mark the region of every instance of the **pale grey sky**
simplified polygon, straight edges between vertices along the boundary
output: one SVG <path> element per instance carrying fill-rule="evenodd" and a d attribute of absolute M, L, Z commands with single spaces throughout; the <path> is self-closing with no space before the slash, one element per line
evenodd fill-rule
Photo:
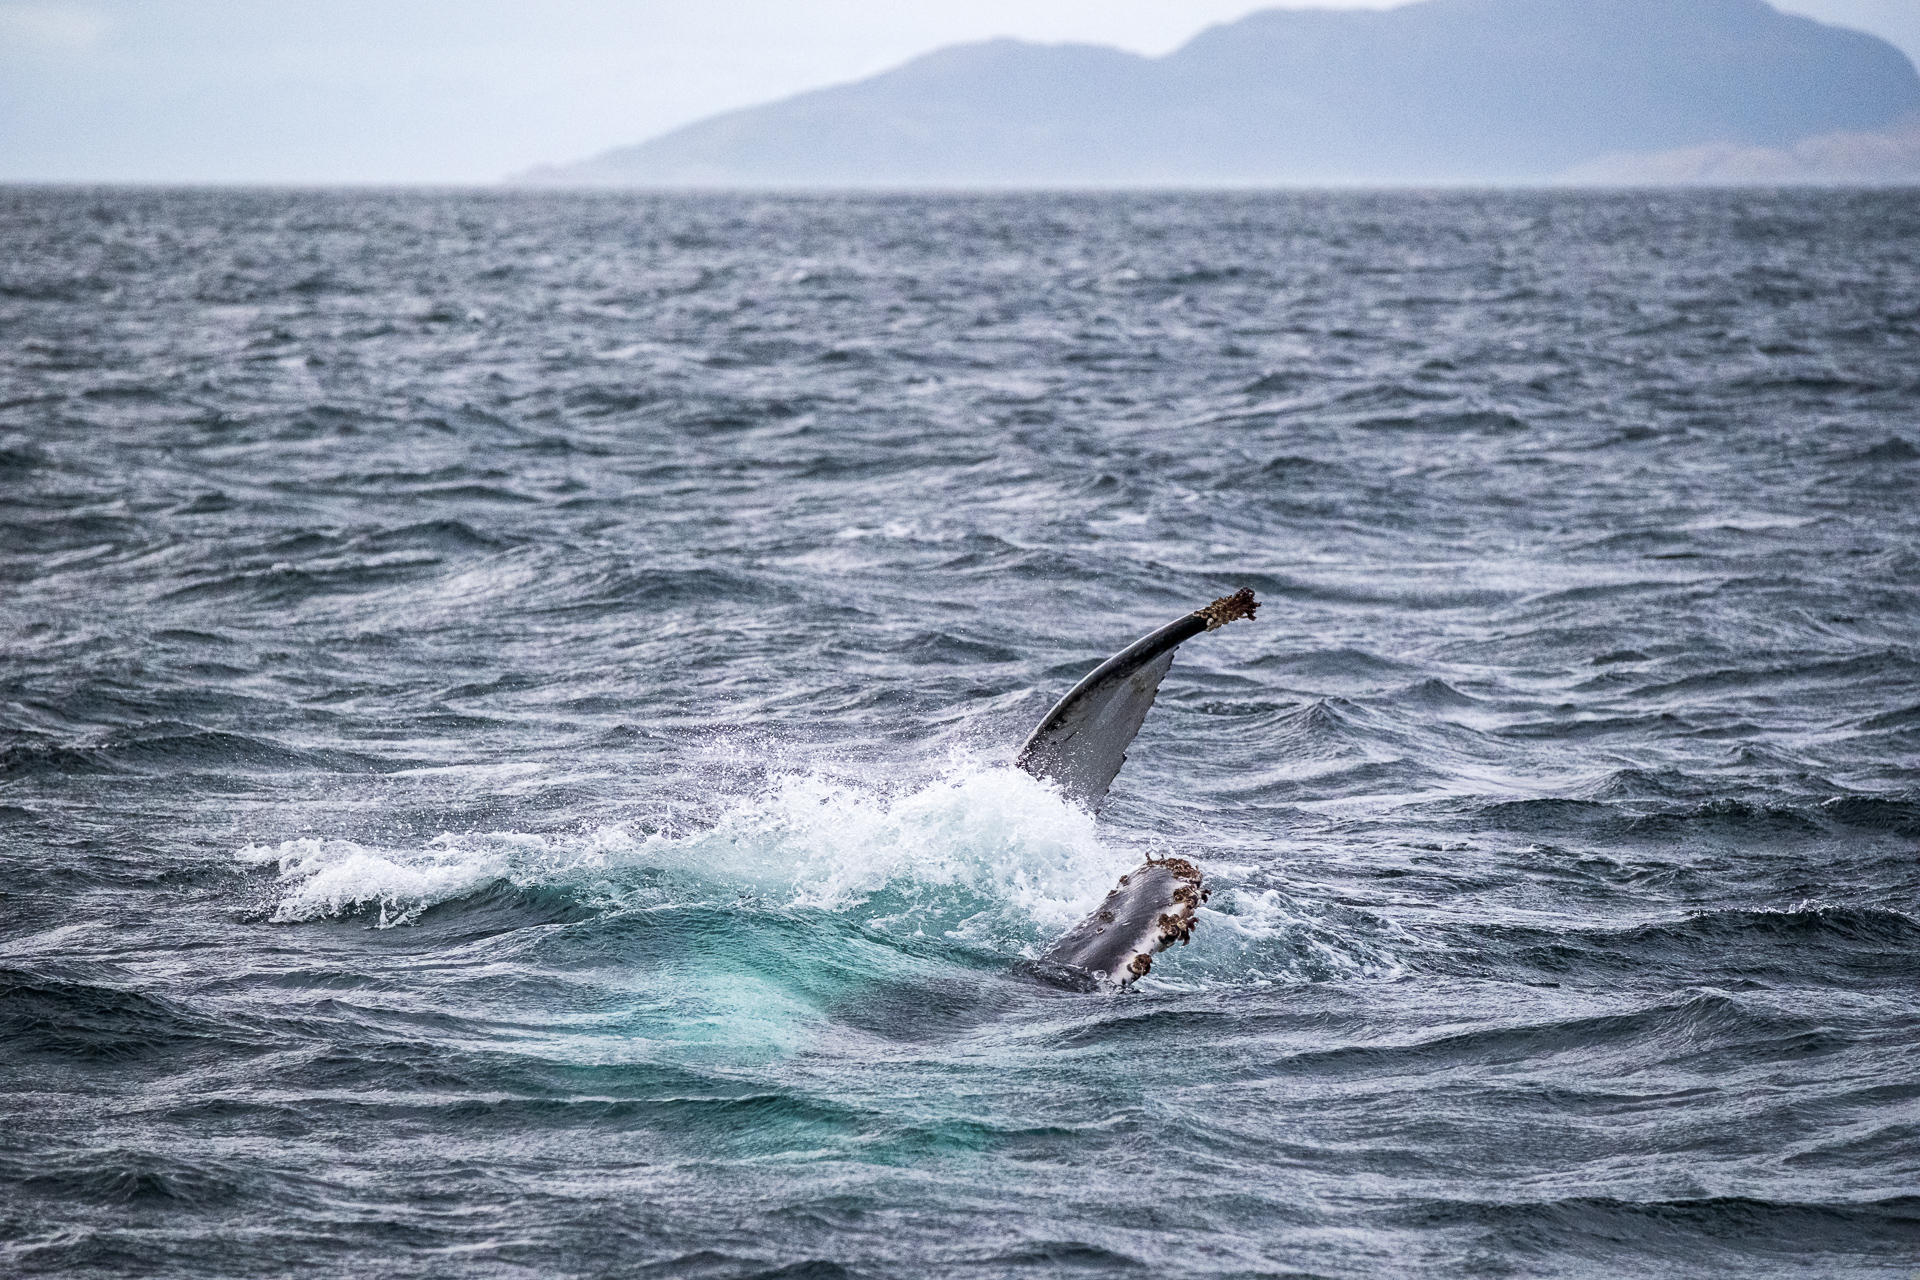
<path fill-rule="evenodd" d="M 976 0 L 961 5 L 885 0 L 713 0 L 701 6 L 628 0 L 310 0 L 299 4 L 238 0 L 60 0 L 47 3 L 0 3 L 0 181 L 488 182 L 538 163 L 572 161 L 720 111 L 870 74 L 942 45 L 1003 35 L 1039 41 L 1088 41 L 1156 55 L 1176 47 L 1204 27 L 1274 5 L 1240 0 Z M 1920 63 L 1920 0 L 1786 0 L 1778 7 L 1885 36 Z M 1395 0 L 1321 0 L 1317 7 L 1389 7 Z"/>

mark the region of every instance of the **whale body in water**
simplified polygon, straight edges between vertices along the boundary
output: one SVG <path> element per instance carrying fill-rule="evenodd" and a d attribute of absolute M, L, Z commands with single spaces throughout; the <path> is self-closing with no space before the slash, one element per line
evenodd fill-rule
<path fill-rule="evenodd" d="M 1185 641 L 1239 619 L 1253 619 L 1259 604 L 1248 587 L 1153 631 L 1106 660 L 1063 697 L 1032 732 L 1016 756 L 1015 766 L 1058 787 L 1068 798 L 1097 810 L 1126 759 L 1126 749 L 1138 732 L 1179 647 Z M 1185 945 L 1196 922 L 1197 907 L 1209 896 L 1199 870 L 1185 859 L 1153 859 L 1124 876 L 1094 912 L 1050 945 L 1039 960 L 1041 972 L 1077 987 L 1111 990 L 1125 988 L 1151 969 L 1152 957 L 1178 941 Z"/>

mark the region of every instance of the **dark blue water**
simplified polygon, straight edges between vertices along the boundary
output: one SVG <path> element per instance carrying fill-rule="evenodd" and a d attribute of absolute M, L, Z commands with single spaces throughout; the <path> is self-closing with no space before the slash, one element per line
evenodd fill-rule
<path fill-rule="evenodd" d="M 0 1271 L 77 1276 L 1898 1276 L 1920 1267 L 1920 194 L 1880 193 L 740 197 L 0 190 L 0 734 Z M 1097 820 L 1005 765 L 1025 731 L 1092 664 L 1146 630 L 1244 584 L 1266 601 L 1258 620 L 1189 642 Z M 1194 858 L 1216 889 L 1196 933 L 1129 996 L 1087 996 L 1038 985 L 1019 967 L 1147 852 Z"/>

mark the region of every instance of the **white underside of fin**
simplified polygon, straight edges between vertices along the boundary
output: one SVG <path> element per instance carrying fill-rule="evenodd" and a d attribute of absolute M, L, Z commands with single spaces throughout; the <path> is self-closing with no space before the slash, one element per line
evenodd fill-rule
<path fill-rule="evenodd" d="M 1046 775 L 1071 798 L 1097 808 L 1126 759 L 1126 750 L 1138 733 L 1174 658 L 1175 649 L 1170 649 L 1129 674 L 1087 691 L 1064 709 L 1028 747 L 1031 756 L 1046 761 Z"/>

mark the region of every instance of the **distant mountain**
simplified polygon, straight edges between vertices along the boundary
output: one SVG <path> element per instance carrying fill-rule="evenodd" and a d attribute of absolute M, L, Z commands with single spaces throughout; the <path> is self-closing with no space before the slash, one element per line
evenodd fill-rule
<path fill-rule="evenodd" d="M 1781 149 L 1818 135 L 1874 133 L 1920 117 L 1920 76 L 1902 52 L 1876 37 L 1781 13 L 1761 0 L 1429 0 L 1390 10 L 1268 10 L 1210 29 L 1158 60 L 1091 45 L 1037 45 L 1006 39 L 946 48 L 869 79 L 711 118 L 588 161 L 524 174 L 523 181 L 671 186 L 1015 186 L 1498 182 L 1546 180 L 1607 157 L 1698 148 Z"/>

